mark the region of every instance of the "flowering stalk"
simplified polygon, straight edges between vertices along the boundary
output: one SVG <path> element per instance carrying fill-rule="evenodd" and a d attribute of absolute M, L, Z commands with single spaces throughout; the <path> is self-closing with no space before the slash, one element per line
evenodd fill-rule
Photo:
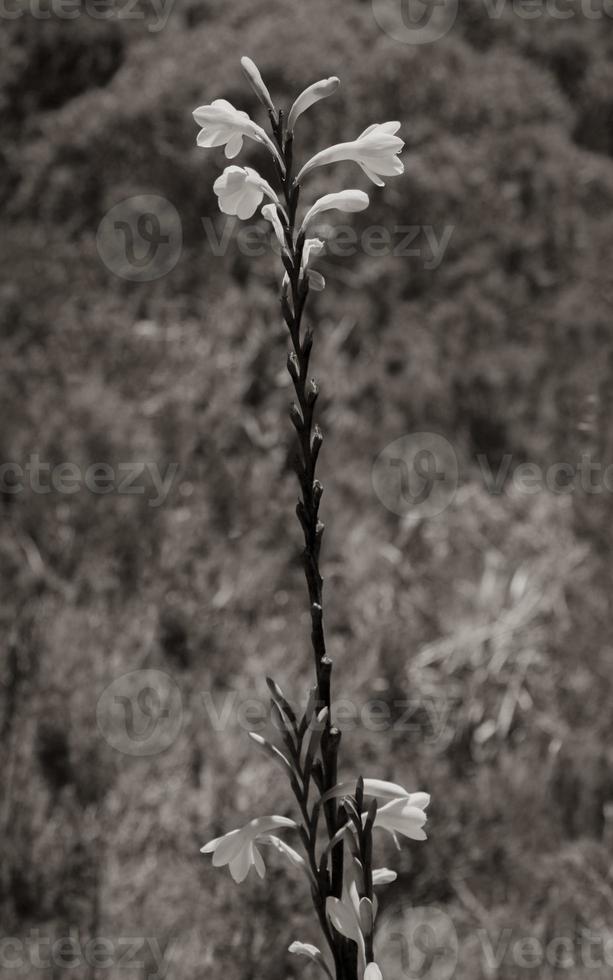
<path fill-rule="evenodd" d="M 368 206 L 368 195 L 352 188 L 323 196 L 298 220 L 302 181 L 314 168 L 342 160 L 354 160 L 375 184 L 382 184 L 381 175 L 401 174 L 399 122 L 370 125 L 358 139 L 320 151 L 294 177 L 294 130 L 298 118 L 314 104 L 334 93 L 340 81 L 334 77 L 311 85 L 295 100 L 286 123 L 283 111 L 277 110 L 260 72 L 250 58 L 241 59 L 246 78 L 268 113 L 273 138 L 224 99 L 195 110 L 194 117 L 202 127 L 197 140 L 200 147 L 224 146 L 229 159 L 239 153 L 245 136 L 269 150 L 277 177 L 277 191 L 252 168 L 228 166 L 214 184 L 221 212 L 249 219 L 267 197 L 261 213 L 271 223 L 280 245 L 285 274 L 281 289 L 281 310 L 292 342 L 286 365 L 296 394 L 289 413 L 298 440 L 293 462 L 301 490 L 297 510 L 304 537 L 303 563 L 309 599 L 315 679 L 304 713 L 299 718 L 278 685 L 268 678 L 273 715 L 283 739 L 282 749 L 252 732 L 250 738 L 284 769 L 297 804 L 300 822 L 281 816 L 260 817 L 204 846 L 203 852 L 213 854 L 213 865 L 227 864 L 234 879 L 241 882 L 253 866 L 262 878 L 266 870 L 259 846 L 271 845 L 307 878 L 315 910 L 328 947 L 330 962 L 314 945 L 292 942 L 289 951 L 310 959 L 332 980 L 382 980 L 374 949 L 376 909 L 375 886 L 394 880 L 396 873 L 373 867 L 373 831 L 378 828 L 417 840 L 425 839 L 424 826 L 429 798 L 425 793 L 409 794 L 402 786 L 377 779 L 358 779 L 357 783 L 338 783 L 338 758 L 341 733 L 331 717 L 331 659 L 327 656 L 323 617 L 323 580 L 319 563 L 324 526 L 318 517 L 323 488 L 315 473 L 323 436 L 313 417 L 320 387 L 309 375 L 314 333 L 302 324 L 310 289 L 324 289 L 326 280 L 311 267 L 312 258 L 324 248 L 321 240 L 306 237 L 315 216 L 331 208 L 354 213 Z M 272 831 L 297 831 L 305 857 Z"/>
<path fill-rule="evenodd" d="M 319 561 L 324 525 L 319 519 L 319 507 L 324 487 L 316 477 L 316 465 L 323 438 L 320 428 L 314 422 L 314 412 L 319 390 L 316 380 L 309 378 L 309 366 L 314 336 L 310 330 L 302 332 L 302 319 L 309 291 L 309 276 L 301 277 L 303 251 L 305 246 L 306 230 L 295 233 L 296 215 L 301 187 L 293 179 L 293 132 L 284 133 L 283 116 L 279 113 L 279 120 L 271 119 L 274 135 L 284 160 L 285 174 L 279 168 L 288 219 L 281 217 L 287 249 L 286 269 L 288 278 L 282 290 L 281 304 L 283 316 L 289 332 L 293 349 L 288 355 L 287 368 L 292 380 L 297 401 L 291 405 L 290 418 L 297 432 L 298 450 L 293 462 L 303 496 L 297 506 L 297 513 L 304 535 L 303 562 L 309 597 L 311 620 L 311 637 L 317 685 L 317 708 L 326 710 L 325 727 L 321 740 L 321 768 L 314 771 L 322 793 L 336 785 L 338 753 L 341 731 L 331 724 L 331 683 L 332 661 L 327 657 L 323 620 L 323 580 L 320 570 Z M 343 841 L 332 848 L 330 881 L 326 881 L 322 868 L 317 875 L 323 879 L 323 890 L 319 897 L 324 903 L 328 895 L 341 897 L 343 878 Z M 332 839 L 338 830 L 336 801 L 332 799 L 324 804 L 328 833 Z M 331 944 L 339 976 L 343 976 L 338 948 Z"/>

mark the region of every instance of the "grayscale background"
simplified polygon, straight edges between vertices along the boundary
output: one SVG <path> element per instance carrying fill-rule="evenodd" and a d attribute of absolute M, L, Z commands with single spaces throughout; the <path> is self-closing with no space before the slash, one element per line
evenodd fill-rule
<path fill-rule="evenodd" d="M 613 970 L 611 548 L 613 533 L 613 4 L 598 0 L 438 0 L 108 0 L 2 0 L 0 14 L 0 365 L 0 922 L 1 980 L 282 980 L 313 975 L 311 965 L 284 952 L 292 940 L 317 941 L 305 887 L 272 856 L 264 883 L 253 875 L 240 887 L 198 851 L 204 842 L 264 812 L 290 813 L 283 780 L 245 734 L 268 729 L 265 673 L 300 701 L 312 670 L 290 448 L 285 332 L 278 308 L 279 260 L 266 245 L 263 220 L 239 223 L 220 214 L 211 185 L 226 163 L 221 150 L 197 150 L 193 108 L 221 97 L 267 122 L 240 70 L 240 55 L 252 56 L 281 106 L 316 79 L 338 74 L 342 88 L 301 118 L 295 153 L 301 159 L 378 121 L 401 120 L 406 173 L 379 191 L 351 164 L 317 170 L 305 195 L 358 186 L 371 194 L 368 212 L 330 217 L 337 233 L 318 265 L 328 285 L 309 305 L 319 383 L 327 625 L 346 778 L 359 771 L 432 793 L 427 844 L 381 842 L 381 859 L 401 873 L 380 899 L 380 960 L 386 980 L 597 980 Z M 239 159 L 271 177 L 267 158 L 252 141 Z"/>

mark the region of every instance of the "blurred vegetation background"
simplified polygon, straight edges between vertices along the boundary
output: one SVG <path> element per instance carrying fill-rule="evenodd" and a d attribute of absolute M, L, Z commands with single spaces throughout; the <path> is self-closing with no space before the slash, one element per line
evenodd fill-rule
<path fill-rule="evenodd" d="M 464 0 L 452 31 L 436 43 L 411 46 L 392 40 L 377 26 L 370 3 L 284 0 L 176 0 L 163 30 L 151 31 L 152 11 L 139 21 L 21 17 L 4 21 L 0 38 L 0 195 L 4 215 L 0 249 L 1 459 L 23 465 L 34 453 L 49 464 L 139 461 L 180 468 L 164 506 L 152 508 L 146 495 L 3 491 L 0 545 L 2 837 L 0 883 L 3 934 L 31 944 L 63 937 L 143 937 L 139 954 L 107 966 L 11 966 L 4 954 L 0 976 L 288 979 L 310 971 L 284 951 L 292 939 L 315 940 L 305 888 L 272 858 L 265 883 L 251 877 L 241 889 L 197 852 L 205 841 L 264 812 L 288 812 L 287 793 L 271 764 L 249 742 L 235 710 L 218 726 L 210 709 L 265 696 L 265 672 L 299 698 L 310 675 L 307 617 L 295 517 L 284 334 L 277 304 L 278 263 L 273 256 L 214 255 L 200 220 L 209 215 L 223 231 L 211 185 L 225 163 L 222 151 L 198 151 L 191 109 L 220 96 L 255 115 L 260 111 L 238 67 L 241 54 L 253 57 L 281 105 L 315 79 L 338 73 L 343 87 L 301 120 L 300 155 L 360 133 L 369 122 L 400 119 L 406 143 L 406 174 L 373 194 L 367 222 L 454 229 L 439 268 L 428 268 L 423 255 L 322 259 L 329 287 L 310 302 L 321 396 L 327 619 L 337 698 L 388 703 L 392 727 L 355 726 L 343 737 L 343 776 L 377 774 L 432 793 L 428 843 L 382 852 L 401 875 L 382 897 L 381 917 L 415 905 L 442 908 L 458 935 L 457 979 L 569 976 L 569 970 L 541 960 L 527 972 L 498 937 L 571 938 L 575 978 L 609 976 L 611 957 L 590 968 L 575 953 L 585 928 L 607 940 L 613 923 L 609 817 L 613 801 L 610 493 L 519 493 L 510 479 L 496 495 L 484 483 L 479 454 L 496 470 L 507 453 L 517 462 L 611 461 L 613 246 L 613 31 L 610 19 L 521 19 L 509 8 L 489 18 L 479 0 Z M 415 431 L 437 431 L 451 442 L 460 462 L 460 490 L 436 520 L 404 520 L 387 511 L 371 490 L 371 463 L 388 442 Z M 95 245 L 99 223 L 114 204 L 141 193 L 161 195 L 178 209 L 184 246 L 174 270 L 151 283 L 128 282 L 105 267 Z M 167 751 L 143 759 L 118 752 L 99 731 L 95 706 L 109 684 L 128 671 L 162 669 L 181 689 L 182 729 Z M 337 186 L 370 186 L 356 168 L 319 171 L 310 186 L 313 196 Z M 497 966 L 485 961 L 483 929 L 503 958 Z M 268 163 L 253 143 L 240 160 L 265 169 Z M 433 961 L 420 976 L 448 977 L 446 962 Z M 160 969 L 153 941 L 168 955 Z"/>

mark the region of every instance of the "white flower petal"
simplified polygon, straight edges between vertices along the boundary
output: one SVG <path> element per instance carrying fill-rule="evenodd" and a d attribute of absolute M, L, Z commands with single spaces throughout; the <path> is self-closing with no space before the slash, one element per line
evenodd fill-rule
<path fill-rule="evenodd" d="M 359 164 L 366 175 L 375 185 L 380 186 L 385 186 L 384 182 L 375 172 L 371 170 L 363 163 Z"/>
<path fill-rule="evenodd" d="M 229 833 L 219 841 L 215 849 L 213 857 L 213 866 L 220 867 L 232 861 L 240 851 L 244 845 L 244 838 L 241 830 L 236 830 Z"/>
<path fill-rule="evenodd" d="M 372 962 L 367 966 L 364 976 L 364 980 L 383 980 L 382 974 L 379 968 L 376 963 Z"/>
<path fill-rule="evenodd" d="M 266 872 L 265 864 L 259 849 L 255 845 L 251 845 L 252 858 L 256 871 L 260 878 L 264 879 Z"/>
<path fill-rule="evenodd" d="M 306 88 L 297 98 L 291 108 L 288 118 L 288 129 L 291 133 L 295 126 L 297 119 L 309 108 L 317 102 L 333 94 L 340 85 L 340 80 L 335 76 L 316 82 Z"/>
<path fill-rule="evenodd" d="M 353 915 L 342 901 L 334 897 L 328 897 L 326 901 L 326 912 L 330 921 L 336 930 L 343 936 L 356 942 L 360 941 L 361 935 L 358 923 L 354 913 Z"/>
<path fill-rule="evenodd" d="M 367 171 L 369 178 L 374 180 L 374 175 L 395 175 L 404 171 L 397 156 L 404 146 L 404 141 L 395 134 L 399 127 L 397 121 L 371 125 L 355 140 L 334 145 L 315 154 L 302 168 L 296 178 L 299 183 L 313 168 L 341 161 L 354 161 Z"/>
<path fill-rule="evenodd" d="M 211 128 L 209 129 L 202 129 L 197 136 L 197 146 L 205 148 L 211 148 L 224 145 L 226 141 L 226 134 L 222 131 Z"/>
<path fill-rule="evenodd" d="M 286 243 L 282 224 L 278 214 L 277 207 L 271 203 L 264 206 L 261 211 L 263 217 L 271 223 L 280 246 L 285 247 Z"/>
<path fill-rule="evenodd" d="M 374 887 L 391 883 L 396 880 L 398 874 L 394 871 L 386 868 L 382 868 L 373 870 L 372 877 Z"/>
<path fill-rule="evenodd" d="M 252 60 L 246 56 L 241 57 L 241 65 L 246 76 L 254 91 L 262 103 L 268 110 L 274 110 L 274 106 L 268 89 L 262 78 L 260 71 Z"/>
<path fill-rule="evenodd" d="M 303 955 L 313 959 L 321 955 L 321 951 L 313 945 L 304 943 L 295 940 L 288 948 L 289 952 L 296 955 Z"/>
<path fill-rule="evenodd" d="M 401 785 L 380 779 L 364 778 L 364 796 L 375 796 L 380 800 L 393 800 L 397 799 L 410 800 L 415 806 L 421 806 L 424 798 L 429 801 L 428 795 L 423 793 L 411 794 Z M 322 798 L 324 802 L 333 797 L 352 795 L 355 791 L 356 786 L 355 782 L 344 781 L 327 792 Z M 419 803 L 415 798 L 419 797 Z"/>
<path fill-rule="evenodd" d="M 303 943 L 295 940 L 288 948 L 289 952 L 295 955 L 299 955 L 304 956 L 310 959 L 320 967 L 326 975 L 332 979 L 332 974 L 326 963 L 324 958 L 320 950 L 312 944 Z"/>
<path fill-rule="evenodd" d="M 424 792 L 417 792 L 410 795 L 409 800 L 410 804 L 424 811 L 428 806 L 431 798 L 430 795 Z"/>
<path fill-rule="evenodd" d="M 243 135 L 239 133 L 236 133 L 227 141 L 225 149 L 225 155 L 227 159 L 232 159 L 240 153 L 243 145 Z"/>
<path fill-rule="evenodd" d="M 336 193 L 325 195 L 317 201 L 309 210 L 305 216 L 302 226 L 302 230 L 305 230 L 314 217 L 326 210 L 337 209 L 348 213 L 361 211 L 368 207 L 369 201 L 368 195 L 359 190 L 349 189 Z"/>
<path fill-rule="evenodd" d="M 252 865 L 251 856 L 249 847 L 244 847 L 234 859 L 229 864 L 229 869 L 232 877 L 236 883 L 242 883 L 246 878 Z"/>

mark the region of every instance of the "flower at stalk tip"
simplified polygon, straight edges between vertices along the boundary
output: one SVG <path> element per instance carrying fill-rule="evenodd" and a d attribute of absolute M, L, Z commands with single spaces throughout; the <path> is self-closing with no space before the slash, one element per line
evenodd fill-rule
<path fill-rule="evenodd" d="M 381 176 L 392 176 L 404 173 L 404 166 L 398 155 L 404 146 L 404 141 L 395 135 L 400 127 L 400 121 L 392 121 L 381 124 L 372 124 L 355 140 L 334 145 L 318 153 L 303 166 L 296 179 L 299 183 L 313 168 L 341 161 L 353 161 L 359 164 L 366 175 L 378 186 L 385 186 Z"/>
<path fill-rule="evenodd" d="M 251 168 L 232 165 L 225 168 L 223 172 L 214 183 L 214 190 L 218 198 L 220 210 L 227 215 L 235 215 L 242 219 L 246 219 L 252 217 L 266 194 L 273 202 L 278 203 L 277 195 L 264 178 Z"/>
<path fill-rule="evenodd" d="M 317 102 L 333 94 L 340 85 L 339 77 L 333 76 L 314 83 L 306 88 L 298 97 L 293 104 L 289 112 L 287 126 L 289 132 L 293 132 L 297 119 L 309 108 Z"/>
<path fill-rule="evenodd" d="M 256 818 L 242 828 L 230 832 L 205 844 L 201 849 L 201 853 L 213 853 L 213 866 L 219 867 L 227 864 L 234 882 L 241 883 L 246 877 L 253 866 L 262 879 L 265 875 L 265 865 L 257 844 L 258 838 L 269 835 L 271 831 L 286 828 L 298 829 L 296 823 L 288 818 L 274 815 L 272 816 Z"/>
<path fill-rule="evenodd" d="M 375 962 L 370 962 L 367 967 L 364 974 L 364 980 L 384 980 L 380 969 Z"/>
<path fill-rule="evenodd" d="M 243 71 L 253 90 L 260 100 L 263 105 L 269 110 L 274 111 L 274 105 L 268 89 L 262 78 L 261 74 L 252 59 L 244 55 L 241 59 L 241 64 Z"/>
<path fill-rule="evenodd" d="M 305 231 L 312 220 L 319 214 L 327 210 L 337 209 L 348 213 L 361 211 L 368 207 L 369 203 L 368 195 L 362 191 L 354 189 L 349 189 L 340 192 L 325 195 L 317 201 L 315 203 L 306 214 L 302 224 L 302 231 Z"/>

